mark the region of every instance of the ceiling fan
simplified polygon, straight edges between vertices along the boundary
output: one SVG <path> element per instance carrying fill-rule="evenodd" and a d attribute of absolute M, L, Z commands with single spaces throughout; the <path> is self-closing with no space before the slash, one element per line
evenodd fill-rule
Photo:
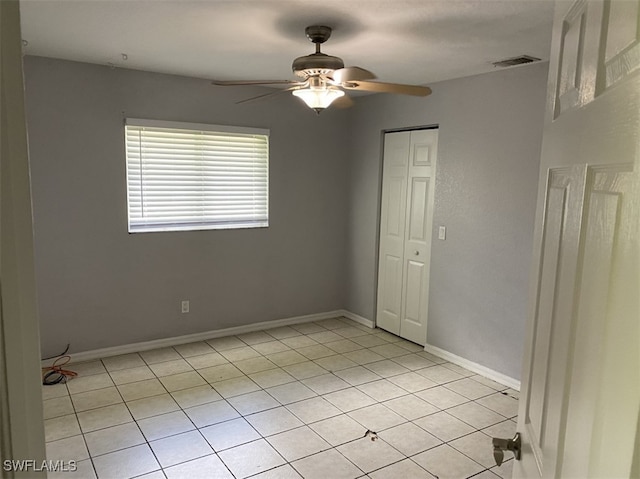
<path fill-rule="evenodd" d="M 315 53 L 299 57 L 294 60 L 292 66 L 293 73 L 302 79 L 297 81 L 289 80 L 212 81 L 212 84 L 220 86 L 258 85 L 289 85 L 289 88 L 243 100 L 237 103 L 242 103 L 278 94 L 284 92 L 291 91 L 293 95 L 302 99 L 307 105 L 318 113 L 329 107 L 332 103 L 336 106 L 347 107 L 353 104 L 352 100 L 345 95 L 345 90 L 365 91 L 402 94 L 417 96 L 428 96 L 432 89 L 422 86 L 372 81 L 377 77 L 372 72 L 356 66 L 345 67 L 341 58 L 321 53 L 321 45 L 330 38 L 332 30 L 329 26 L 316 25 L 305 28 L 306 37 L 314 44 L 316 49 Z"/>

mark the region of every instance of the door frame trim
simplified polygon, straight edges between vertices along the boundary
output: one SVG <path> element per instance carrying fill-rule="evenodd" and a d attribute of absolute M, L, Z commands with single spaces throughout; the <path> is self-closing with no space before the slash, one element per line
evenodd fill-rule
<path fill-rule="evenodd" d="M 32 214 L 22 58 L 22 41 L 20 31 L 20 10 L 18 0 L 0 0 L 0 148 L 2 157 L 0 163 L 0 199 L 2 208 L 0 214 L 0 273 L 2 280 L 0 288 L 0 403 L 0 434 L 2 439 L 1 452 L 4 459 L 43 461 L 46 455 L 40 368 L 40 349 L 35 276 Z M 5 471 L 4 466 L 0 472 L 1 478 L 22 477 L 21 472 Z M 46 477 L 46 471 L 28 470 L 29 477 Z"/>

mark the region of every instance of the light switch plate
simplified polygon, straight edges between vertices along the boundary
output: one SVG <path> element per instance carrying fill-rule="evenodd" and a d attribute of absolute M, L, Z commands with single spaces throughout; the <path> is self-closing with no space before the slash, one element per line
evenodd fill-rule
<path fill-rule="evenodd" d="M 446 238 L 446 227 L 444 226 L 439 226 L 438 237 L 439 240 L 445 240 Z"/>

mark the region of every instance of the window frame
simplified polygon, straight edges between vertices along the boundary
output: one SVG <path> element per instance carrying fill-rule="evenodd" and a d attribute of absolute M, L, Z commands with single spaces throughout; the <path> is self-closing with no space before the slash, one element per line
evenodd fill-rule
<path fill-rule="evenodd" d="M 269 174 L 270 152 L 270 129 L 224 125 L 130 118 L 126 118 L 124 122 L 125 160 L 125 169 L 127 196 L 127 226 L 129 234 L 161 232 L 215 230 L 228 229 L 265 228 L 269 227 Z M 144 220 L 144 214 L 137 218 L 132 214 L 132 200 L 136 198 L 137 193 L 132 193 L 130 174 L 133 167 L 129 164 L 137 159 L 131 159 L 129 152 L 130 132 L 129 127 L 142 129 L 147 128 L 156 129 L 181 130 L 195 134 L 204 134 L 211 133 L 221 135 L 223 138 L 225 133 L 242 136 L 247 135 L 255 137 L 265 136 L 264 156 L 261 155 L 255 163 L 265 170 L 264 175 L 247 176 L 247 178 L 263 180 L 260 191 L 264 190 L 264 202 L 256 202 L 264 212 L 264 217 L 256 217 L 247 221 L 233 220 L 228 222 L 205 217 L 202 221 L 176 219 L 172 221 L 155 223 Z M 140 152 L 138 156 L 141 186 L 139 201 L 142 209 L 144 204 L 144 186 L 142 186 L 144 179 L 143 169 L 144 155 Z M 215 191 L 210 189 L 206 191 L 199 191 L 203 196 L 195 195 L 198 201 L 203 202 L 206 192 Z M 195 150 L 199 147 L 195 139 L 193 144 L 188 146 Z M 219 180 L 222 176 L 211 174 L 208 178 Z M 198 171 L 195 166 L 193 171 Z"/>

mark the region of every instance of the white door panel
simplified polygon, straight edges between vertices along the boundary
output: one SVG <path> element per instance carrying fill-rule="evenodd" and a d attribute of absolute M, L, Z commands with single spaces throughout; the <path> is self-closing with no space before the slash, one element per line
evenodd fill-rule
<path fill-rule="evenodd" d="M 614 268 L 626 268 L 626 264 L 616 264 L 614 257 L 617 243 L 626 248 L 631 247 L 628 231 L 618 231 L 618 225 L 633 225 L 634 208 L 625 201 L 632 194 L 633 174 L 629 164 L 625 167 L 616 167 L 590 170 L 585 211 L 584 256 L 580 278 L 580 289 L 577 307 L 577 317 L 581 318 L 576 327 L 573 350 L 576 358 L 581 358 L 581 364 L 571 364 L 571 384 L 572 392 L 567 403 L 565 442 L 572 445 L 564 455 L 560 477 L 584 477 L 608 475 L 619 478 L 625 474 L 623 470 L 602 470 L 602 459 L 592 445 L 594 436 L 601 437 L 608 432 L 601 427 L 610 423 L 609 414 L 614 412 L 625 398 L 618 396 L 608 409 L 600 407 L 605 401 L 599 390 L 611 379 L 603 377 L 602 359 L 616 353 L 617 346 L 631 330 L 623 324 L 618 325 L 601 320 L 608 317 L 607 308 L 612 292 L 610 282 Z M 616 426 L 615 432 L 609 429 L 610 439 L 616 448 L 626 449 L 625 455 L 633 454 L 634 441 L 620 443 L 619 439 L 625 435 L 633 439 L 634 428 L 631 420 Z M 607 341 L 602 342 L 600 338 L 610 338 L 609 343 L 616 337 L 613 351 L 608 349 Z M 587 452 L 589 460 L 585 460 L 583 451 Z"/>
<path fill-rule="evenodd" d="M 566 368 L 559 366 L 567 363 L 571 335 L 572 299 L 576 286 L 576 278 L 581 219 L 581 208 L 584 192 L 584 175 L 580 168 L 562 168 L 550 172 L 546 204 L 540 290 L 537 307 L 537 321 L 533 359 L 531 365 L 531 386 L 527 416 L 528 426 L 526 432 L 538 465 L 543 470 L 553 469 L 554 453 L 557 449 L 562 421 L 560 416 L 563 398 L 563 387 L 566 377 Z"/>
<path fill-rule="evenodd" d="M 381 265 L 381 272 L 384 276 L 380 278 L 381 283 L 380 286 L 381 295 L 379 295 L 379 313 L 378 318 L 379 326 L 397 335 L 400 333 L 399 329 L 401 309 L 401 293 L 402 271 L 402 258 L 395 256 L 387 255 L 384 259 L 384 265 Z"/>
<path fill-rule="evenodd" d="M 404 321 L 420 327 L 422 316 L 422 310 L 424 305 L 422 299 L 422 293 L 425 285 L 423 279 L 425 275 L 425 266 L 423 262 L 408 260 L 406 266 L 406 286 L 404 316 Z M 408 326 L 402 325 L 406 328 Z"/>
<path fill-rule="evenodd" d="M 563 235 L 565 213 L 567 209 L 568 191 L 570 176 L 557 174 L 550 176 L 545 223 L 544 251 L 542 260 L 540 295 L 538 301 L 538 318 L 544 318 L 537 323 L 534 351 L 531 373 L 532 391 L 535 391 L 530 400 L 528 414 L 531 425 L 531 440 L 537 451 L 541 451 L 543 445 L 546 410 L 546 401 L 549 395 L 548 390 L 548 364 L 551 352 L 551 346 L 554 312 L 554 301 L 555 293 L 558 289 L 559 263 L 560 254 L 563 249 Z"/>
<path fill-rule="evenodd" d="M 408 234 L 407 239 L 413 243 L 427 244 L 428 239 L 426 210 L 428 201 L 429 185 L 430 178 L 413 177 L 411 187 L 411 196 L 409 204 L 409 213 Z"/>
<path fill-rule="evenodd" d="M 404 219 L 404 207 L 406 180 L 405 176 L 389 177 L 387 188 L 387 195 L 384 208 L 386 211 L 386 220 L 384 225 L 387 237 L 394 237 L 398 242 L 403 242 Z"/>
<path fill-rule="evenodd" d="M 403 172 L 407 168 L 410 137 L 410 132 L 406 131 L 401 132 L 386 133 L 384 143 L 384 167 L 390 169 L 397 167 L 401 168 Z"/>

